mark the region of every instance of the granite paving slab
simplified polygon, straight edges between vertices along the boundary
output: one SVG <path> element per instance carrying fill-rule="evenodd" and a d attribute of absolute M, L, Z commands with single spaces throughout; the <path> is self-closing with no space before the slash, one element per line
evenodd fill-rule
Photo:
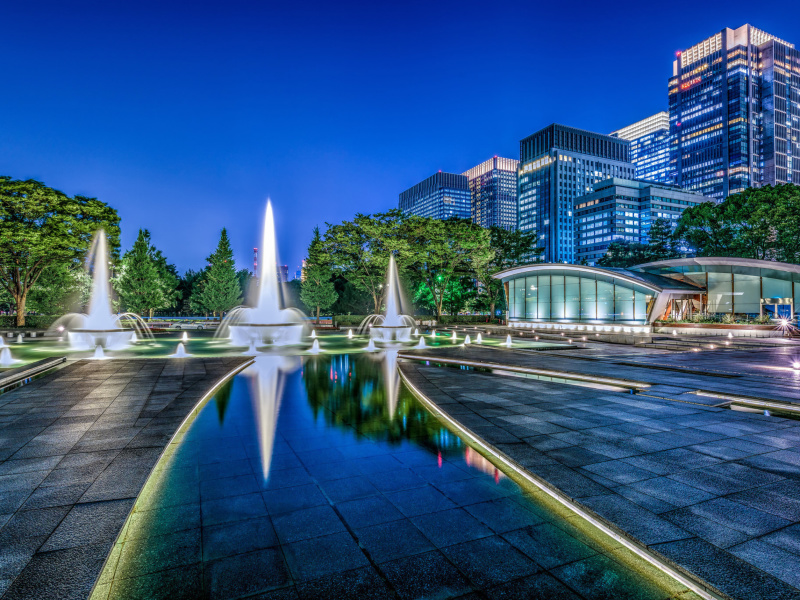
<path fill-rule="evenodd" d="M 554 487 L 605 522 L 730 598 L 800 598 L 799 579 L 788 563 L 800 556 L 800 446 L 800 421 L 629 393 L 499 375 L 489 372 L 438 366 L 408 359 L 398 365 L 404 378 L 443 412 L 528 471 L 546 486 Z M 508 415 L 492 415 L 500 398 Z M 693 376 L 682 375 L 682 386 L 694 386 Z M 545 433 L 540 426 L 557 424 L 559 429 Z M 644 366 L 638 368 L 636 379 L 647 379 Z M 507 442 L 496 427 L 517 439 Z M 736 380 L 728 384 L 733 392 L 738 386 Z M 490 427 L 472 425 L 488 420 Z"/>
<path fill-rule="evenodd" d="M 0 597 L 4 599 L 31 598 L 86 598 L 100 573 L 103 564 L 135 500 L 167 442 L 207 391 L 252 360 L 245 357 L 214 358 L 78 361 L 0 396 Z"/>

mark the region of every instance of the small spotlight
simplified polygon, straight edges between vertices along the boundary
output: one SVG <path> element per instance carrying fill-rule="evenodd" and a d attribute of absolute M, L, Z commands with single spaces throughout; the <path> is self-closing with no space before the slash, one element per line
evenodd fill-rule
<path fill-rule="evenodd" d="M 64 326 L 60 326 L 57 328 L 59 332 L 63 332 L 64 330 Z"/>
<path fill-rule="evenodd" d="M 566 340 L 569 342 L 567 343 L 572 343 L 572 340 L 570 339 Z"/>
<path fill-rule="evenodd" d="M 789 324 L 789 320 L 784 318 L 780 320 L 780 325 L 784 327 L 788 326 Z"/>
<path fill-rule="evenodd" d="M 800 361 L 794 361 L 792 365 L 793 369 L 798 370 L 800 370 Z"/>
<path fill-rule="evenodd" d="M 583 341 L 585 342 L 587 339 L 584 335 L 582 338 L 582 342 Z"/>
<path fill-rule="evenodd" d="M 701 350 L 698 348 L 694 348 L 693 350 L 694 352 L 698 352 Z"/>

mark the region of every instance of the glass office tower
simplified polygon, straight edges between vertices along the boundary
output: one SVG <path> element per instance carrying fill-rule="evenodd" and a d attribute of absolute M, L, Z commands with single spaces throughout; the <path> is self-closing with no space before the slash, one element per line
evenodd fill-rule
<path fill-rule="evenodd" d="M 671 164 L 676 174 L 676 183 L 683 188 L 696 191 L 719 200 L 750 187 L 800 182 L 800 163 L 797 158 L 800 147 L 800 55 L 793 45 L 749 25 L 744 25 L 735 30 L 728 28 L 678 54 L 673 64 L 673 75 L 669 81 L 669 113 L 672 142 Z"/>
<path fill-rule="evenodd" d="M 606 253 L 610 244 L 615 241 L 624 241 L 645 244 L 649 242 L 649 231 L 653 221 L 660 218 L 668 220 L 674 226 L 684 209 L 712 200 L 694 192 L 687 192 L 675 186 L 646 181 L 611 178 L 593 185 L 591 192 L 576 199 L 575 215 L 576 261 L 586 260 L 586 264 L 593 265 Z"/>
<path fill-rule="evenodd" d="M 540 245 L 545 249 L 541 257 L 545 262 L 575 262 L 574 233 L 574 199 L 592 190 L 592 184 L 611 177 L 634 178 L 634 168 L 630 161 L 628 140 L 555 124 L 553 124 L 520 141 L 520 161 L 518 177 L 519 229 L 523 231 L 538 231 Z"/>
<path fill-rule="evenodd" d="M 517 169 L 520 161 L 496 156 L 462 173 L 468 178 L 471 195 L 471 217 L 473 222 L 487 228 L 494 226 L 513 231 L 517 226 Z"/>
<path fill-rule="evenodd" d="M 670 168 L 670 150 L 671 142 L 669 126 L 669 113 L 664 110 L 654 115 L 611 133 L 611 135 L 631 142 L 630 158 L 635 168 L 635 179 L 666 183 L 671 183 L 675 177 Z"/>
<path fill-rule="evenodd" d="M 439 219 L 458 218 L 471 219 L 471 196 L 469 182 L 465 175 L 446 173 L 440 171 L 432 176 L 403 192 L 399 195 L 399 207 L 404 213 Z"/>

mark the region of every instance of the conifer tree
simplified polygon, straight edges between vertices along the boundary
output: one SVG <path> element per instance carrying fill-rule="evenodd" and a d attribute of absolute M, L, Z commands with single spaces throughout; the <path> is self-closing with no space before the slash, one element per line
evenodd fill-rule
<path fill-rule="evenodd" d="M 150 231 L 140 228 L 137 239 L 132 248 L 123 255 L 121 273 L 113 284 L 126 310 L 142 315 L 152 317 L 156 309 L 170 308 L 175 305 L 178 295 L 177 289 L 178 283 L 174 267 L 168 264 L 165 257 L 150 242 Z"/>
<path fill-rule="evenodd" d="M 308 250 L 305 269 L 305 279 L 301 285 L 300 299 L 307 306 L 316 312 L 316 322 L 319 323 L 320 311 L 330 308 L 339 298 L 332 280 L 334 274 L 330 265 L 330 260 L 323 249 L 322 241 L 318 227 L 314 227 L 314 234 Z"/>
<path fill-rule="evenodd" d="M 213 254 L 207 258 L 208 266 L 204 274 L 192 303 L 195 306 L 202 306 L 207 311 L 215 315 L 222 317 L 224 313 L 242 302 L 242 294 L 234 262 L 232 249 L 229 240 L 226 229 L 223 227 L 217 248 Z"/>

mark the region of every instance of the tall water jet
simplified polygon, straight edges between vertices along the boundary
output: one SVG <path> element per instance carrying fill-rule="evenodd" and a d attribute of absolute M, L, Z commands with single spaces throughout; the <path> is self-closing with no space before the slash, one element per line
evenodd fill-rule
<path fill-rule="evenodd" d="M 397 342 L 411 342 L 411 331 L 415 323 L 412 317 L 400 313 L 399 281 L 394 255 L 390 255 L 387 273 L 385 306 L 385 315 L 371 315 L 364 319 L 360 326 L 360 330 L 368 330 L 371 338 L 377 341 L 386 343 Z"/>
<path fill-rule="evenodd" d="M 16 361 L 12 357 L 10 349 L 5 345 L 0 352 L 0 366 L 5 367 L 9 367 L 13 365 Z"/>
<path fill-rule="evenodd" d="M 106 236 L 103 230 L 97 230 L 87 260 L 87 268 L 91 271 L 92 283 L 88 314 L 70 313 L 58 319 L 49 329 L 63 332 L 66 328 L 70 346 L 76 349 L 88 350 L 100 346 L 106 349 L 118 349 L 126 347 L 131 342 L 131 330 L 122 327 L 122 320 L 130 322 L 135 333 L 147 337 L 152 337 L 149 327 L 139 316 L 131 313 L 116 315 L 112 313 L 108 265 L 109 261 Z"/>
<path fill-rule="evenodd" d="M 232 344 L 238 346 L 248 346 L 251 340 L 255 340 L 258 345 L 292 345 L 302 343 L 302 338 L 304 326 L 302 313 L 296 309 L 286 309 L 282 308 L 277 270 L 272 265 L 278 264 L 276 246 L 274 218 L 271 202 L 267 201 L 261 247 L 262 257 L 257 302 L 255 307 L 239 307 L 230 311 L 222 323 L 216 336 L 229 336 Z"/>
<path fill-rule="evenodd" d="M 479 332 L 476 337 L 476 342 L 477 344 L 481 344 L 483 343 L 483 339 L 481 333 Z"/>

